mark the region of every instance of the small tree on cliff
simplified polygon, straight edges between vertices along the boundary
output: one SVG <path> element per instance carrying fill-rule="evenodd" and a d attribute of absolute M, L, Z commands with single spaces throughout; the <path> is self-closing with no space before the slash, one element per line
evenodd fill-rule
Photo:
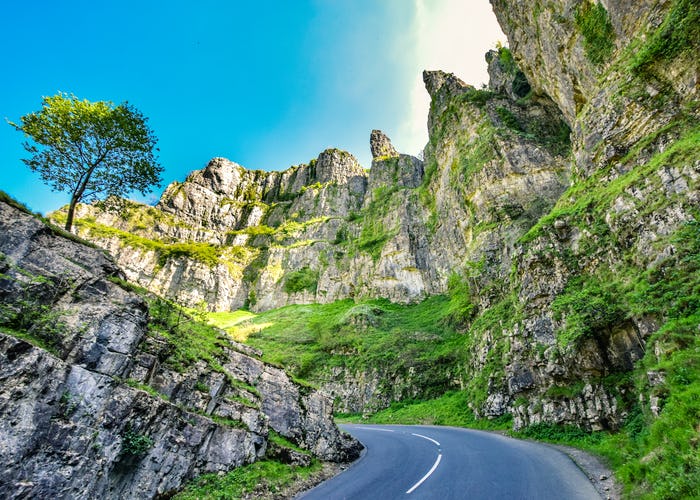
<path fill-rule="evenodd" d="M 68 192 L 71 196 L 65 228 L 71 231 L 76 205 L 80 202 L 90 202 L 112 196 L 123 196 L 132 191 L 139 191 L 145 195 L 152 185 L 160 183 L 162 169 L 153 153 L 157 140 L 146 123 L 147 119 L 137 110 L 126 102 L 117 106 L 107 101 L 92 102 L 78 99 L 75 95 L 61 93 L 50 97 L 44 97 L 42 110 L 20 117 L 21 124 L 9 123 L 35 142 L 26 142 L 22 145 L 33 156 L 22 160 L 31 170 L 38 172 L 44 182 L 54 190 Z"/>

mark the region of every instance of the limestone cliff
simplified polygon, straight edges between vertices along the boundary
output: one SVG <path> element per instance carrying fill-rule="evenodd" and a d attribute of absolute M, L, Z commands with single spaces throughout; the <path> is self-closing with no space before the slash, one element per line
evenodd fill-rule
<path fill-rule="evenodd" d="M 292 382 L 283 370 L 262 363 L 254 350 L 227 340 L 224 334 L 215 334 L 214 349 L 207 352 L 195 330 L 184 330 L 187 318 L 178 316 L 176 326 L 154 308 L 170 308 L 163 300 L 149 306 L 144 299 L 123 285 L 121 269 L 103 251 L 84 245 L 17 208 L 0 201 L 0 461 L 0 495 L 6 498 L 42 497 L 61 498 L 147 498 L 171 494 L 196 475 L 229 470 L 265 457 L 269 433 L 275 431 L 320 458 L 339 461 L 351 460 L 358 456 L 357 444 L 339 433 L 332 421 L 332 403 L 316 391 Z M 192 360 L 186 342 L 196 343 L 199 355 Z"/>
<path fill-rule="evenodd" d="M 98 206 L 80 207 L 77 233 L 111 251 L 132 282 L 191 306 L 223 311 L 246 306 L 256 312 L 294 303 L 330 302 L 347 298 L 383 297 L 402 303 L 417 302 L 431 295 L 449 293 L 448 281 L 465 283 L 469 302 L 461 319 L 466 355 L 453 384 L 467 392 L 473 412 L 484 417 L 513 413 L 516 428 L 543 421 L 575 424 L 589 429 L 618 428 L 637 396 L 627 376 L 651 350 L 659 354 L 648 366 L 662 363 L 667 349 L 655 338 L 667 331 L 663 325 L 686 318 L 681 306 L 664 303 L 664 287 L 678 287 L 691 293 L 693 284 L 681 277 L 660 279 L 674 266 L 686 270 L 695 248 L 688 242 L 698 215 L 698 73 L 692 48 L 698 46 L 696 5 L 688 0 L 651 2 L 570 0 L 523 2 L 492 0 L 494 10 L 509 39 L 510 49 L 502 47 L 487 54 L 490 86 L 479 90 L 442 71 L 425 71 L 424 80 L 431 99 L 429 139 L 421 159 L 397 153 L 383 132 L 371 132 L 372 165 L 367 174 L 349 153 L 330 149 L 311 162 L 279 172 L 251 172 L 225 159 L 213 159 L 206 168 L 167 188 L 156 208 L 131 203 L 118 216 Z M 382 369 L 360 373 L 333 373 L 326 389 L 343 398 L 344 409 L 360 411 L 420 393 L 420 387 L 377 395 Z M 652 375 L 641 397 L 646 408 L 660 408 L 663 376 Z M 403 388 L 415 377 L 395 373 Z"/>

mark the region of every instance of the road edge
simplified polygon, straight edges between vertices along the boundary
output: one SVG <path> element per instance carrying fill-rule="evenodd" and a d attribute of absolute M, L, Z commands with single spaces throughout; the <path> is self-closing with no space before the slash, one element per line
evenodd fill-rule
<path fill-rule="evenodd" d="M 570 446 L 550 443 L 539 441 L 534 441 L 555 448 L 565 454 L 584 472 L 600 495 L 604 500 L 620 500 L 622 497 L 622 488 L 620 483 L 616 480 L 612 471 L 600 458 L 586 451 Z"/>

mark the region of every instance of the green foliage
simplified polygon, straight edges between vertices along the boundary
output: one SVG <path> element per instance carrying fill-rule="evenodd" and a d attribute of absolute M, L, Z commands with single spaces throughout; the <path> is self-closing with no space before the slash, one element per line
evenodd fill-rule
<path fill-rule="evenodd" d="M 147 194 L 151 185 L 159 183 L 162 169 L 153 153 L 157 140 L 146 124 L 147 119 L 127 102 L 117 106 L 107 101 L 91 102 L 79 99 L 73 95 L 60 93 L 54 96 L 43 98 L 42 110 L 20 117 L 21 124 L 9 123 L 34 142 L 24 142 L 24 148 L 32 156 L 22 160 L 31 170 L 38 173 L 53 190 L 69 192 L 71 199 L 66 221 L 66 230 L 71 230 L 75 207 L 81 201 L 88 202 L 109 196 L 122 196 L 134 190 Z"/>
<path fill-rule="evenodd" d="M 555 385 L 550 387 L 545 393 L 545 397 L 550 398 L 559 399 L 557 398 L 571 399 L 575 397 L 580 396 L 584 388 L 585 384 L 583 381 L 578 381 L 568 385 Z"/>
<path fill-rule="evenodd" d="M 168 400 L 169 398 L 165 395 L 157 391 L 149 385 L 138 381 L 133 379 L 126 379 L 124 382 L 129 386 L 133 388 L 141 390 L 146 392 L 150 395 L 159 399 Z"/>
<path fill-rule="evenodd" d="M 603 433 L 596 433 L 584 430 L 578 427 L 569 425 L 560 425 L 549 423 L 538 423 L 522 429 L 511 434 L 517 437 L 528 439 L 534 439 L 558 443 L 568 443 L 581 446 L 585 442 L 588 446 L 602 442 L 605 436 Z"/>
<path fill-rule="evenodd" d="M 145 454 L 153 446 L 154 442 L 149 436 L 139 433 L 133 429 L 129 423 L 122 435 L 121 448 L 120 455 L 128 457 L 139 457 Z"/>
<path fill-rule="evenodd" d="M 12 293 L 4 297 L 0 305 L 0 326 L 10 329 L 15 336 L 25 339 L 41 347 L 53 352 L 62 346 L 63 341 L 69 333 L 68 325 L 63 320 L 65 312 L 54 307 L 54 302 L 69 288 L 70 283 L 61 276 L 50 279 L 40 275 L 35 275 L 20 267 L 13 264 L 4 254 L 0 252 L 0 269 L 5 271 L 0 273 L 0 284 L 6 283 Z"/>
<path fill-rule="evenodd" d="M 0 326 L 11 329 L 21 337 L 32 341 L 42 348 L 53 351 L 61 346 L 64 339 L 68 333 L 68 327 L 62 319 L 64 313 L 55 309 L 50 305 L 42 304 L 32 298 L 21 298 L 10 304 L 0 303 Z"/>
<path fill-rule="evenodd" d="M 518 131 L 524 131 L 518 120 L 516 116 L 508 109 L 500 106 L 496 108 L 497 115 L 498 114 L 505 126 L 513 130 Z"/>
<path fill-rule="evenodd" d="M 221 371 L 219 360 L 223 355 L 223 348 L 230 345 L 228 338 L 218 329 L 193 319 L 183 308 L 172 302 L 155 296 L 146 296 L 149 307 L 149 335 L 166 340 L 169 346 L 164 362 L 179 371 L 183 371 L 189 366 L 198 361 L 205 361 L 214 371 Z"/>
<path fill-rule="evenodd" d="M 462 93 L 459 97 L 460 100 L 478 105 L 479 106 L 484 106 L 486 103 L 497 95 L 495 92 L 489 90 L 481 89 L 468 89 L 466 92 Z"/>
<path fill-rule="evenodd" d="M 475 307 L 472 301 L 471 292 L 468 280 L 464 277 L 457 273 L 452 273 L 448 280 L 448 285 L 449 307 L 447 316 L 447 320 L 456 327 L 463 327 L 471 320 L 475 313 Z"/>
<path fill-rule="evenodd" d="M 588 0 L 584 0 L 579 6 L 576 12 L 575 19 L 576 24 L 583 37 L 583 44 L 586 54 L 591 62 L 600 65 L 610 58 L 615 48 L 614 43 L 615 34 L 606 9 L 599 1 L 594 4 Z"/>
<path fill-rule="evenodd" d="M 251 226 L 238 230 L 231 231 L 227 233 L 234 236 L 240 234 L 246 234 L 252 237 L 256 236 L 265 235 L 271 235 L 275 233 L 275 229 L 265 225 L 259 225 L 257 226 Z"/>
<path fill-rule="evenodd" d="M 286 448 L 291 449 L 298 452 L 306 455 L 310 455 L 310 452 L 301 448 L 297 445 L 288 439 L 282 436 L 273 430 L 270 430 L 268 436 L 268 441 L 274 443 L 282 448 Z"/>
<path fill-rule="evenodd" d="M 166 264 L 168 260 L 180 257 L 186 257 L 203 263 L 212 267 L 221 262 L 222 248 L 211 243 L 193 242 L 165 243 L 161 241 L 147 238 L 98 223 L 93 218 L 87 217 L 75 221 L 75 226 L 86 231 L 94 238 L 118 238 L 124 245 L 158 252 L 158 263 L 161 267 Z M 56 212 L 53 216 L 60 221 L 64 215 Z"/>
<path fill-rule="evenodd" d="M 297 293 L 305 290 L 315 294 L 318 284 L 319 272 L 308 267 L 304 267 L 298 270 L 290 272 L 285 276 L 284 289 L 287 294 Z"/>
<path fill-rule="evenodd" d="M 508 47 L 502 46 L 498 46 L 497 49 L 498 53 L 499 61 L 504 71 L 511 74 L 515 74 L 518 70 L 517 64 L 516 64 L 512 53 Z"/>
<path fill-rule="evenodd" d="M 393 304 L 383 299 L 358 302 L 347 300 L 326 304 L 293 305 L 261 313 L 249 320 L 240 322 L 227 330 L 238 339 L 243 332 L 249 332 L 247 343 L 262 350 L 264 360 L 286 368 L 293 376 L 306 379 L 313 383 L 321 383 L 327 379 L 327 371 L 335 366 L 344 366 L 353 370 L 374 368 L 398 374 L 415 370 L 415 387 L 420 387 L 424 395 L 438 396 L 453 384 L 450 373 L 459 359 L 459 348 L 464 338 L 447 325 L 441 324 L 440 319 L 446 317 L 449 307 L 449 299 L 437 296 L 415 305 Z M 221 325 L 227 319 L 220 315 L 216 319 Z"/>
<path fill-rule="evenodd" d="M 640 140 L 638 145 L 621 161 L 628 164 L 649 145 L 662 136 L 668 134 L 681 134 L 679 138 L 667 147 L 653 155 L 648 161 L 611 180 L 605 179 L 609 174 L 608 169 L 601 169 L 589 177 L 576 183 L 564 193 L 549 214 L 543 217 L 519 240 L 521 244 L 526 244 L 541 234 L 546 227 L 551 227 L 555 220 L 562 218 L 570 218 L 573 222 L 595 220 L 604 225 L 605 215 L 614 201 L 632 187 L 639 186 L 648 181 L 653 181 L 656 176 L 652 175 L 659 169 L 670 166 L 682 166 L 688 164 L 700 155 L 700 128 L 697 124 L 697 120 L 689 122 L 682 118 Z M 639 207 L 641 214 L 648 213 L 659 207 L 652 204 Z M 669 202 L 665 197 L 659 197 L 659 203 Z M 582 222 L 586 226 L 590 225 L 586 222 Z"/>
<path fill-rule="evenodd" d="M 351 415 L 341 415 L 337 416 L 337 421 L 382 424 L 433 425 L 441 425 L 458 426 L 482 429 L 499 430 L 507 429 L 512 424 L 512 417 L 509 415 L 489 420 L 475 418 L 473 411 L 469 409 L 467 394 L 463 391 L 449 391 L 437 398 L 428 400 L 406 400 L 392 403 L 389 407 L 369 416 Z"/>
<path fill-rule="evenodd" d="M 338 245 L 346 242 L 349 238 L 349 234 L 347 226 L 341 226 L 336 233 L 335 239 L 334 239 L 333 243 L 334 245 Z"/>
<path fill-rule="evenodd" d="M 636 73 L 643 73 L 657 61 L 669 61 L 684 52 L 696 52 L 700 44 L 700 10 L 695 0 L 674 0 L 664 21 L 652 35 L 647 38 L 647 42 L 634 55 L 630 64 L 630 69 Z"/>
<path fill-rule="evenodd" d="M 289 486 L 304 480 L 321 470 L 321 463 L 314 459 L 309 467 L 293 466 L 270 460 L 263 460 L 236 468 L 223 476 L 215 473 L 202 475 L 196 479 L 182 491 L 173 497 L 176 500 L 213 500 L 243 498 L 264 498 L 264 495 L 271 495 L 280 494 Z"/>
<path fill-rule="evenodd" d="M 557 333 L 557 340 L 560 346 L 567 346 L 574 345 L 585 339 L 592 338 L 601 332 L 610 333 L 611 328 L 620 323 L 625 317 L 625 308 L 620 302 L 621 292 L 617 287 L 617 283 L 604 277 L 586 275 L 573 278 L 567 285 L 564 291 L 558 295 L 552 305 L 556 320 L 565 319 L 565 327 Z"/>
<path fill-rule="evenodd" d="M 383 222 L 383 217 L 391 206 L 392 196 L 399 189 L 395 186 L 390 187 L 384 186 L 380 186 L 373 191 L 371 201 L 363 213 L 362 222 L 362 227 L 359 238 L 355 242 L 356 248 L 371 255 L 374 261 L 378 260 L 387 241 L 395 235 L 395 230 L 386 228 Z"/>
<path fill-rule="evenodd" d="M 210 243 L 189 242 L 183 243 L 163 244 L 159 249 L 158 263 L 161 267 L 169 260 L 175 258 L 184 257 L 197 260 L 211 267 L 216 266 L 219 262 L 221 248 Z"/>
<path fill-rule="evenodd" d="M 356 242 L 358 249 L 371 255 L 374 261 L 378 260 L 381 255 L 381 252 L 385 244 L 391 236 L 391 232 L 387 231 L 381 220 L 371 218 L 367 217 L 363 224 L 360 237 Z"/>

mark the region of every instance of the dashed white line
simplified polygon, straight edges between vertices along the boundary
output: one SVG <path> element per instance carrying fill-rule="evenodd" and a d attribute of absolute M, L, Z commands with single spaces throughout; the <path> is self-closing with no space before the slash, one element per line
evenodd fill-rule
<path fill-rule="evenodd" d="M 428 479 L 437 468 L 441 460 L 442 454 L 439 454 L 435 462 L 429 471 L 414 485 L 410 489 L 406 491 L 406 494 L 410 494 L 418 488 L 424 481 Z M 431 441 L 435 441 L 432 438 Z M 425 436 L 420 436 L 423 437 Z M 431 438 L 426 438 L 429 439 Z"/>
<path fill-rule="evenodd" d="M 387 429 L 377 428 L 367 427 L 362 428 L 365 430 L 369 430 L 385 432 L 389 432 L 393 433 L 394 431 L 395 430 Z"/>
<path fill-rule="evenodd" d="M 420 434 L 412 433 L 413 436 L 421 437 L 422 438 L 428 440 L 432 442 L 439 447 L 440 446 L 441 446 L 439 442 L 431 438 Z"/>

